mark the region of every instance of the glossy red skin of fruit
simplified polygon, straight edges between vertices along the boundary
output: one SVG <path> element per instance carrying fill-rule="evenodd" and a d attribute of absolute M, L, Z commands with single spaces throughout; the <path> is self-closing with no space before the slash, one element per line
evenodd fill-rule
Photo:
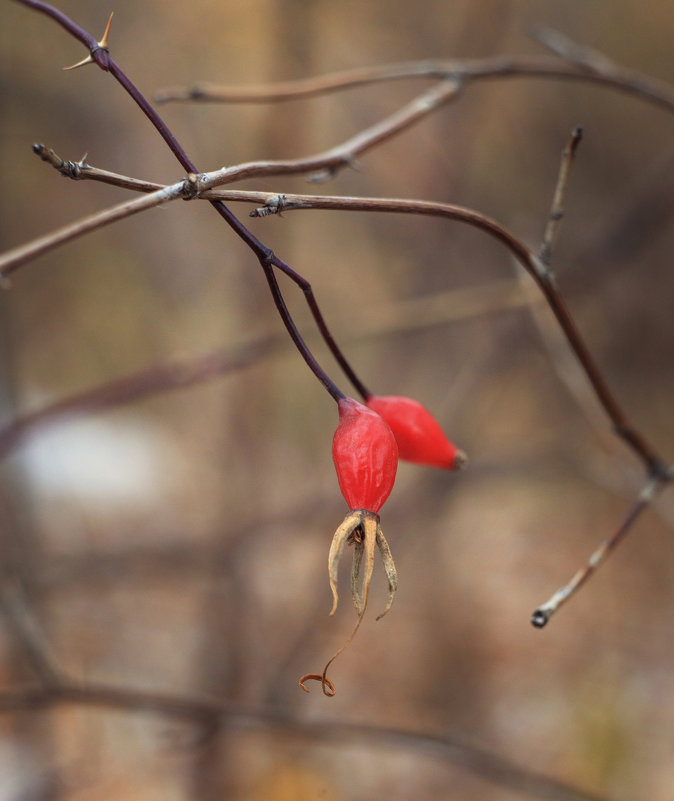
<path fill-rule="evenodd" d="M 367 407 L 375 411 L 388 423 L 397 441 L 400 458 L 409 462 L 447 469 L 456 468 L 455 460 L 459 450 L 448 440 L 437 421 L 423 405 L 411 398 L 400 396 L 370 396 L 366 401 Z"/>
<path fill-rule="evenodd" d="M 398 447 L 394 436 L 389 426 L 377 413 L 351 398 L 343 398 L 338 401 L 339 423 L 333 438 L 333 458 L 341 491 L 350 509 L 364 509 L 376 514 L 389 496 L 394 484 L 398 461 Z"/>

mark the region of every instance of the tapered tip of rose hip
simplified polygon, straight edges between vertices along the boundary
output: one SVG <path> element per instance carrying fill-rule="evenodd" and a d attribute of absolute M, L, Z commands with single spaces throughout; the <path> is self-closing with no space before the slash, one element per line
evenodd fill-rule
<path fill-rule="evenodd" d="M 466 461 L 465 454 L 461 451 L 447 438 L 438 422 L 424 406 L 414 399 L 402 396 L 369 396 L 366 401 L 367 406 L 378 413 L 389 425 L 397 442 L 400 458 L 413 463 L 450 470 L 459 469 Z"/>
<path fill-rule="evenodd" d="M 466 453 L 462 450 L 457 450 L 452 463 L 451 469 L 456 470 L 461 470 L 467 465 L 468 461 L 468 457 Z"/>

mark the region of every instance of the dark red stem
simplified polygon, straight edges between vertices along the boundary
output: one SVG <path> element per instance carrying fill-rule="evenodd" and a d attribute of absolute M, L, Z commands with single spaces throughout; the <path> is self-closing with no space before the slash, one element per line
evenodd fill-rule
<path fill-rule="evenodd" d="M 300 334 L 285 303 L 272 268 L 276 267 L 290 277 L 302 290 L 320 331 L 334 356 L 358 391 L 365 397 L 370 394 L 357 377 L 334 340 L 320 311 L 309 282 L 287 265 L 249 231 L 222 201 L 210 201 L 211 204 L 237 235 L 256 255 L 265 273 L 277 309 L 292 339 L 308 366 L 335 400 L 346 397 L 318 363 Z M 107 49 L 101 48 L 97 40 L 59 10 L 38 0 L 15 0 L 48 16 L 59 24 L 88 48 L 95 63 L 103 70 L 110 73 L 123 87 L 140 108 L 159 133 L 185 170 L 191 173 L 200 173 L 161 117 L 131 80 L 111 57 Z"/>

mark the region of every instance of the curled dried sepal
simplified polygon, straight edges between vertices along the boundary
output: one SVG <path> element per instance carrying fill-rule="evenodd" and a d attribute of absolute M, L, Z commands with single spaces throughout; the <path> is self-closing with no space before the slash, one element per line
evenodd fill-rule
<path fill-rule="evenodd" d="M 358 509 L 350 512 L 336 531 L 330 546 L 328 568 L 330 586 L 333 598 L 333 606 L 329 614 L 333 615 L 338 605 L 338 595 L 337 584 L 339 563 L 346 543 L 354 544 L 354 553 L 351 577 L 351 585 L 352 599 L 356 610 L 359 615 L 366 609 L 374 566 L 375 548 L 379 549 L 389 585 L 389 595 L 386 607 L 380 618 L 390 609 L 397 587 L 397 573 L 390 549 L 381 528 L 378 516 L 366 510 Z M 360 575 L 363 558 L 365 556 L 365 568 L 361 584 Z"/>
<path fill-rule="evenodd" d="M 377 517 L 367 514 L 363 519 L 360 525 L 353 532 L 351 536 L 354 546 L 354 553 L 351 580 L 352 600 L 358 615 L 362 615 L 367 605 L 369 590 L 374 569 L 375 551 L 379 521 Z M 360 571 L 363 555 L 365 559 L 365 571 L 360 585 Z"/>
<path fill-rule="evenodd" d="M 354 544 L 354 553 L 351 577 L 351 585 L 352 599 L 358 615 L 357 623 L 347 640 L 326 664 L 322 674 L 306 674 L 300 678 L 299 685 L 304 691 L 309 692 L 305 684 L 308 680 L 320 681 L 324 695 L 333 697 L 337 689 L 327 675 L 327 669 L 352 641 L 362 622 L 367 606 L 375 559 L 375 548 L 379 549 L 388 581 L 388 597 L 385 610 L 377 617 L 377 621 L 386 614 L 391 607 L 397 587 L 397 573 L 390 549 L 381 529 L 379 517 L 370 511 L 359 509 L 349 513 L 334 535 L 329 554 L 329 571 L 330 585 L 333 596 L 333 606 L 330 614 L 334 613 L 338 604 L 337 579 L 339 562 L 346 543 Z M 364 557 L 365 565 L 361 583 L 361 569 Z"/>
<path fill-rule="evenodd" d="M 388 580 L 388 597 L 387 604 L 383 612 L 377 616 L 376 620 L 380 620 L 390 609 L 397 589 L 398 581 L 397 572 L 389 546 L 380 528 L 378 528 L 376 536 L 376 542 L 381 555 L 383 564 Z"/>
<path fill-rule="evenodd" d="M 338 603 L 337 576 L 338 565 L 345 545 L 348 539 L 358 527 L 361 521 L 360 511 L 352 511 L 346 517 L 335 533 L 329 551 L 329 580 L 333 598 L 333 605 L 329 615 L 333 615 L 337 608 Z"/>

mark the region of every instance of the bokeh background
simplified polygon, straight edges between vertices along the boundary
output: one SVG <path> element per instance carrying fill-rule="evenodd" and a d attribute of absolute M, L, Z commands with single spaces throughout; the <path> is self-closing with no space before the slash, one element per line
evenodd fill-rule
<path fill-rule="evenodd" d="M 674 791 L 674 561 L 674 500 L 665 493 L 589 584 L 540 632 L 529 625 L 530 613 L 581 566 L 602 538 L 612 532 L 645 480 L 641 465 L 609 429 L 550 321 L 502 248 L 477 231 L 439 220 L 314 211 L 250 221 L 251 229 L 311 282 L 333 331 L 366 383 L 379 393 L 412 395 L 428 405 L 471 460 L 461 475 L 404 465 L 381 519 L 400 571 L 400 589 L 391 614 L 375 624 L 385 583 L 376 575 L 371 610 L 353 644 L 332 667 L 337 697 L 300 693 L 297 677 L 320 669 L 354 625 L 346 583 L 339 613 L 331 619 L 325 556 L 333 532 L 345 513 L 330 458 L 335 406 L 286 339 L 257 263 L 206 204 L 176 202 L 88 236 L 21 268 L 1 292 L 2 425 L 59 400 L 152 366 L 240 349 L 272 337 L 274 347 L 214 380 L 35 428 L 6 455 L 1 467 L 3 597 L 6 614 L 0 627 L 1 698 L 38 682 L 34 660 L 15 632 L 16 602 L 57 665 L 72 679 L 187 697 L 204 696 L 258 716 L 224 715 L 218 727 L 141 711 L 72 705 L 3 712 L 0 722 L 0 799 L 24 799 L 438 799 L 512 801 L 526 796 L 480 768 L 467 770 L 468 757 L 409 739 L 394 743 L 376 734 L 337 738 L 329 726 L 346 722 L 446 736 L 602 797 L 667 801 Z M 666 457 L 674 455 L 674 291 L 671 268 L 674 181 L 671 114 L 632 96 L 580 83 L 519 79 L 473 84 L 461 99 L 363 158 L 320 189 L 328 193 L 433 199 L 471 206 L 497 219 L 534 247 L 542 236 L 563 145 L 574 125 L 586 130 L 570 185 L 562 235 L 553 260 L 560 286 L 607 379 L 632 420 Z M 461 0 L 457 1 L 201 0 L 190 3 L 66 0 L 60 8 L 97 36 L 114 9 L 111 52 L 148 96 L 167 86 L 205 81 L 247 84 L 409 59 L 547 54 L 526 33 L 541 22 L 629 67 L 671 82 L 673 20 L 667 0 L 590 3 L 573 0 Z M 30 152 L 41 141 L 66 158 L 162 183 L 178 180 L 182 170 L 122 89 L 98 69 L 60 70 L 83 57 L 82 47 L 48 19 L 4 1 L 0 28 L 2 95 L 0 235 L 5 250 L 126 197 L 112 186 L 64 180 Z M 392 112 L 424 88 L 423 81 L 402 81 L 310 100 L 271 105 L 166 105 L 161 112 L 194 161 L 204 170 L 253 159 L 301 156 L 330 147 Z M 288 304 L 328 371 L 346 386 L 315 333 L 299 292 L 284 280 Z M 275 192 L 308 191 L 302 177 L 246 182 L 245 187 Z"/>

